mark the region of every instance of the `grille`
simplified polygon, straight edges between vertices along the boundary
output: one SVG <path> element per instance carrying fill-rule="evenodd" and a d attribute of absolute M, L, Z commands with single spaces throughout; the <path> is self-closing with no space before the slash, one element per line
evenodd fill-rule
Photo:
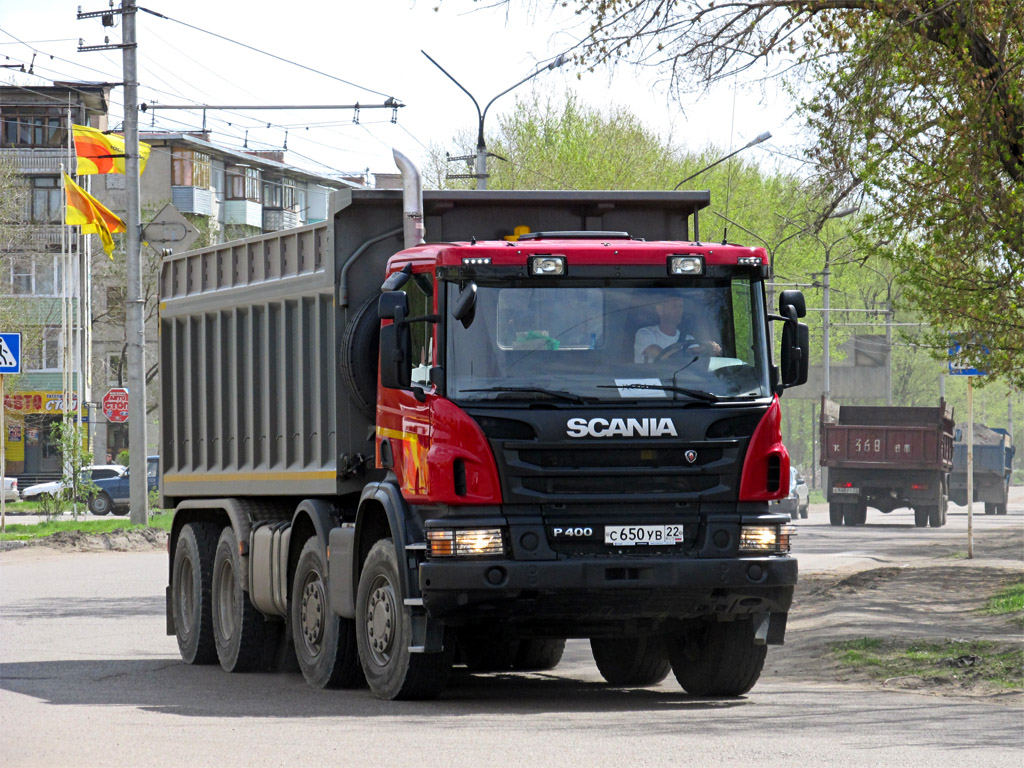
<path fill-rule="evenodd" d="M 689 494 L 713 488 L 718 484 L 718 476 L 706 476 L 700 475 L 690 476 L 655 474 L 654 475 L 632 476 L 551 476 L 525 477 L 521 479 L 522 489 L 546 495 L 577 495 L 586 494 L 619 495 L 626 493 L 663 494 Z"/>
<path fill-rule="evenodd" d="M 697 452 L 697 460 L 692 464 L 685 459 L 686 447 L 643 449 L 634 448 L 604 449 L 526 449 L 518 451 L 518 457 L 521 463 L 541 468 L 659 468 L 663 469 L 699 467 L 722 459 L 723 451 L 719 448 L 703 448 Z"/>

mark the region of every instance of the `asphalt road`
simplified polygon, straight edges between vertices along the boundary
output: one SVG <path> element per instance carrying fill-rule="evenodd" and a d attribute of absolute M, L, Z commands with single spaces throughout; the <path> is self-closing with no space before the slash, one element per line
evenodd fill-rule
<path fill-rule="evenodd" d="M 422 703 L 380 702 L 365 691 L 310 690 L 298 674 L 227 675 L 217 667 L 189 667 L 180 662 L 174 638 L 164 635 L 163 597 L 168 571 L 164 552 L 62 553 L 36 548 L 0 554 L 0 760 L 4 766 L 346 765 L 351 766 L 549 766 L 570 761 L 580 766 L 820 766 L 1020 766 L 1024 747 L 1024 711 L 991 700 L 934 696 L 810 682 L 766 675 L 749 695 L 735 700 L 709 700 L 685 696 L 672 677 L 651 690 L 615 690 L 603 685 L 584 641 L 571 641 L 562 664 L 550 674 L 456 676 L 439 701 Z M 955 508 L 946 529 L 914 530 L 910 513 L 869 514 L 869 526 L 851 530 L 828 526 L 826 513 L 812 507 L 810 520 L 801 522 L 797 546 L 803 571 L 876 567 L 879 563 L 965 549 L 966 518 Z M 1007 517 L 975 517 L 978 533 L 1024 525 L 1023 505 L 1013 503 Z"/>

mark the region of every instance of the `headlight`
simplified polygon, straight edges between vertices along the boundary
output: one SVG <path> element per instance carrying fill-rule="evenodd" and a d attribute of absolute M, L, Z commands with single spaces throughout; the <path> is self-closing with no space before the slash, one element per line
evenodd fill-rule
<path fill-rule="evenodd" d="M 487 528 L 475 529 L 465 528 L 463 529 L 432 529 L 427 531 L 428 552 L 431 557 L 482 556 L 505 555 L 505 548 L 503 532 L 501 528 Z"/>
<path fill-rule="evenodd" d="M 530 271 L 530 275 L 541 276 L 561 276 L 566 274 L 566 260 L 564 256 L 545 255 L 547 256 L 536 256 L 529 259 Z"/>
<path fill-rule="evenodd" d="M 704 270 L 703 257 L 697 255 L 687 256 L 673 255 L 669 257 L 668 270 L 669 274 L 674 275 L 698 275 L 702 274 Z"/>
<path fill-rule="evenodd" d="M 795 534 L 795 528 L 790 525 L 771 525 L 769 526 L 745 526 L 741 527 L 739 547 L 741 553 L 772 554 L 783 554 L 789 552 L 791 548 L 791 539 Z"/>

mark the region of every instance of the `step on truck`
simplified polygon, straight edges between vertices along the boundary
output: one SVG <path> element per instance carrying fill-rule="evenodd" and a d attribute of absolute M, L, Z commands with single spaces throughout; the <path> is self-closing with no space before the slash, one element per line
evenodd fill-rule
<path fill-rule="evenodd" d="M 588 639 L 599 671 L 611 685 L 650 686 L 673 674 L 690 694 L 736 696 L 758 680 L 768 645 L 782 643 L 797 574 L 788 516 L 771 513 L 769 502 L 788 494 L 789 457 L 781 441 L 779 394 L 807 378 L 807 331 L 803 295 L 784 291 L 777 316 L 765 306 L 769 262 L 763 249 L 700 242 L 697 213 L 709 203 L 708 192 L 422 191 L 415 168 L 396 153 L 406 189 L 339 191 L 326 222 L 167 257 L 161 271 L 160 351 L 162 495 L 175 512 L 169 540 L 167 627 L 188 664 L 218 663 L 231 672 L 295 665 L 315 687 L 364 685 L 384 699 L 438 696 L 456 665 L 472 671 L 553 669 L 568 638 Z M 769 324 L 783 323 L 781 362 L 773 365 Z M 679 326 L 660 345 L 644 344 L 667 317 Z"/>
<path fill-rule="evenodd" d="M 1006 514 L 1015 447 L 1007 430 L 1000 428 L 990 428 L 981 424 L 975 424 L 973 438 L 973 466 L 972 493 L 973 501 L 984 503 L 984 514 Z M 960 506 L 967 505 L 967 437 L 968 423 L 957 424 L 954 435 L 953 464 L 949 480 L 949 499 Z"/>
<path fill-rule="evenodd" d="M 916 527 L 938 527 L 945 525 L 948 494 L 948 475 L 952 467 L 953 447 L 953 428 L 952 409 L 942 399 L 938 407 L 902 407 L 842 405 L 823 397 L 820 421 L 821 465 L 827 468 L 826 492 L 831 525 L 857 526 L 866 523 L 867 508 L 872 507 L 886 514 L 898 508 L 911 507 L 914 511 Z"/>

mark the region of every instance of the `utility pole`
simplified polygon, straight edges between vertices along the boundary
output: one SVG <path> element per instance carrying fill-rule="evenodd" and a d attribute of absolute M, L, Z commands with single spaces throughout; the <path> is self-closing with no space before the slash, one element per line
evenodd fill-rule
<path fill-rule="evenodd" d="M 121 48 L 123 61 L 124 111 L 123 128 L 125 144 L 126 232 L 127 268 L 126 317 L 129 405 L 129 419 L 130 521 L 134 524 L 145 524 L 148 520 L 146 410 L 144 302 L 142 288 L 140 186 L 138 127 L 138 95 L 136 21 L 138 9 L 135 0 L 124 0 L 119 8 L 101 12 L 79 13 L 78 19 L 100 17 L 104 26 L 112 26 L 113 14 L 120 14 L 122 18 L 122 41 L 120 45 L 80 46 L 79 51 Z"/>

